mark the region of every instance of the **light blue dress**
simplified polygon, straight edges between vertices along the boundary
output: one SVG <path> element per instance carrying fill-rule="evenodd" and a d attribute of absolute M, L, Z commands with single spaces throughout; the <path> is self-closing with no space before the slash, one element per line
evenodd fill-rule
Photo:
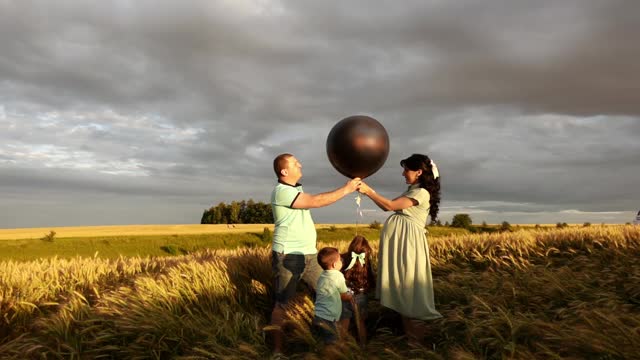
<path fill-rule="evenodd" d="M 443 317 L 435 308 L 433 285 L 430 263 L 429 250 L 425 227 L 430 207 L 430 193 L 417 185 L 413 185 L 402 195 L 415 200 L 419 203 L 406 209 L 396 211 L 387 219 L 381 232 L 379 246 L 376 296 L 382 305 L 394 310 L 407 317 L 423 320 L 430 320 Z"/>

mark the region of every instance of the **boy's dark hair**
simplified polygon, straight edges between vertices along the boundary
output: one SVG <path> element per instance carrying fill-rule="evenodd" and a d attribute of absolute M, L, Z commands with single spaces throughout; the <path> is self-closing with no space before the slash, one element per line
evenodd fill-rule
<path fill-rule="evenodd" d="M 326 270 L 341 257 L 338 249 L 333 247 L 324 247 L 318 252 L 317 256 L 317 260 L 322 269 Z"/>
<path fill-rule="evenodd" d="M 366 238 L 360 235 L 356 235 L 351 242 L 347 252 L 343 256 L 343 268 L 342 270 L 345 275 L 345 279 L 348 287 L 358 290 L 363 291 L 363 292 L 375 287 L 375 277 L 371 265 L 371 254 L 372 250 Z M 352 259 L 351 252 L 358 253 L 366 253 L 364 266 L 357 261 L 351 269 L 346 270 Z"/>

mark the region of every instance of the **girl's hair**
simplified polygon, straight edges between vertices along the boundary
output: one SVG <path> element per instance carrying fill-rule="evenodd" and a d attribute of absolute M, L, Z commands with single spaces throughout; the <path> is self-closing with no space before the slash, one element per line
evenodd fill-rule
<path fill-rule="evenodd" d="M 372 250 L 366 238 L 360 235 L 356 235 L 351 242 L 348 248 L 347 253 L 343 255 L 343 271 L 347 285 L 351 288 L 356 289 L 363 289 L 367 290 L 371 288 L 375 287 L 375 280 L 371 264 L 371 254 Z M 358 254 L 365 252 L 365 263 L 364 267 L 357 259 L 352 269 L 346 270 L 352 259 L 351 253 L 353 252 Z"/>
<path fill-rule="evenodd" d="M 417 154 L 412 154 L 411 156 L 405 159 L 400 162 L 401 166 L 413 171 L 422 170 L 422 173 L 419 178 L 420 187 L 426 189 L 430 195 L 430 206 L 429 215 L 431 216 L 432 222 L 436 222 L 439 209 L 439 204 L 441 199 L 440 194 L 440 176 L 435 179 L 433 174 L 431 160 L 427 155 Z"/>

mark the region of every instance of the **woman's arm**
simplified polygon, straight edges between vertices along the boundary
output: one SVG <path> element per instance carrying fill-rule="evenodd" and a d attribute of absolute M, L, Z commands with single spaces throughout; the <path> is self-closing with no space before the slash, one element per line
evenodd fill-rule
<path fill-rule="evenodd" d="M 362 182 L 359 189 L 359 192 L 367 196 L 381 209 L 385 211 L 393 211 L 398 210 L 405 209 L 418 204 L 419 203 L 415 200 L 404 196 L 400 196 L 392 200 L 386 198 L 378 193 L 370 187 L 366 183 Z"/>

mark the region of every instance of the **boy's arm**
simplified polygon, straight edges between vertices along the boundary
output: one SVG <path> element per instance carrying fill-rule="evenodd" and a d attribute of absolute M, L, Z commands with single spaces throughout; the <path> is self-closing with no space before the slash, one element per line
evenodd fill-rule
<path fill-rule="evenodd" d="M 345 301 L 349 301 L 353 299 L 353 294 L 351 290 L 346 286 L 346 282 L 344 277 L 341 273 L 341 278 L 339 284 L 338 289 L 340 293 L 341 300 Z"/>
<path fill-rule="evenodd" d="M 348 301 L 352 300 L 353 296 L 351 292 L 350 291 L 346 291 L 348 292 L 340 293 L 341 300 L 344 301 Z"/>

